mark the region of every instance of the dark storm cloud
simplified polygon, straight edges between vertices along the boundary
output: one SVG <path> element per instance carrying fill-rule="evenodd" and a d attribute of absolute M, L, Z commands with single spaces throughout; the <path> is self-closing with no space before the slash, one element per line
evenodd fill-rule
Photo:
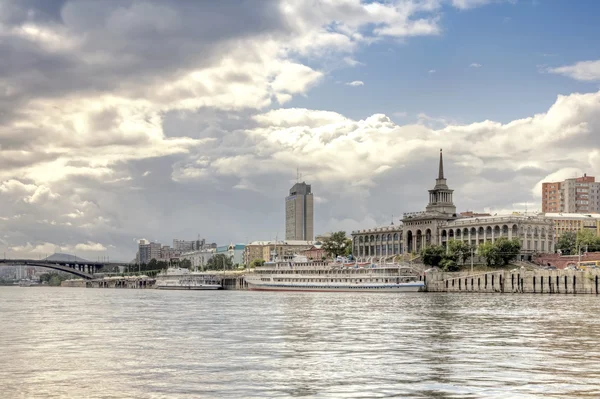
<path fill-rule="evenodd" d="M 61 32 L 66 40 L 74 42 L 72 47 L 52 50 L 22 37 L 11 36 L 0 42 L 0 79 L 9 78 L 17 90 L 13 100 L 60 96 L 76 93 L 91 93 L 116 90 L 136 96 L 144 96 L 146 86 L 161 80 L 166 80 L 190 68 L 199 68 L 209 65 L 237 45 L 237 40 L 263 34 L 285 34 L 277 2 L 273 1 L 127 1 L 103 1 L 74 0 L 70 1 L 33 1 L 8 3 L 6 19 L 14 27 L 27 22 L 39 22 L 41 27 Z M 246 81 L 250 77 L 242 71 L 227 77 L 237 81 Z"/>

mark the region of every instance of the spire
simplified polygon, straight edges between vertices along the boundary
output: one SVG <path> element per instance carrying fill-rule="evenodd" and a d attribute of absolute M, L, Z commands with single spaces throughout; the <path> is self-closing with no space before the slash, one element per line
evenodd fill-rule
<path fill-rule="evenodd" d="M 440 149 L 439 170 L 438 180 L 444 179 L 443 162 L 443 160 L 442 149 Z"/>

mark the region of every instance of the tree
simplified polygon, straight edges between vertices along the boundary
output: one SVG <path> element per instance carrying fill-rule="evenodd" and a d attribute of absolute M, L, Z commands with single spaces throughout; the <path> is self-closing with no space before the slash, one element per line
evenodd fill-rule
<path fill-rule="evenodd" d="M 156 270 L 158 267 L 158 263 L 156 259 L 154 258 L 150 260 L 147 266 L 147 270 Z"/>
<path fill-rule="evenodd" d="M 496 239 L 494 243 L 494 247 L 496 248 L 498 260 L 500 261 L 502 265 L 507 265 L 517 257 L 521 249 L 521 243 L 519 239 L 515 238 L 510 240 L 505 237 L 501 237 Z"/>
<path fill-rule="evenodd" d="M 437 245 L 433 245 L 422 249 L 421 253 L 421 257 L 424 264 L 433 267 L 439 266 L 444 256 L 445 252 L 445 247 Z"/>
<path fill-rule="evenodd" d="M 484 243 L 479 245 L 478 249 L 479 253 L 485 260 L 488 267 L 499 264 L 502 261 L 500 260 L 497 248 L 493 243 L 489 242 Z"/>
<path fill-rule="evenodd" d="M 343 231 L 333 232 L 330 237 L 326 238 L 323 243 L 322 246 L 326 253 L 334 258 L 338 256 L 345 255 L 348 248 L 352 249 L 352 241 L 346 237 L 346 233 Z"/>
<path fill-rule="evenodd" d="M 557 250 L 561 250 L 562 254 L 573 254 L 576 252 L 577 238 L 577 234 L 573 232 L 564 232 L 560 237 L 557 242 L 556 247 Z"/>
<path fill-rule="evenodd" d="M 206 266 L 208 270 L 222 270 L 231 269 L 233 265 L 230 257 L 224 254 L 216 254 L 209 259 Z"/>
<path fill-rule="evenodd" d="M 255 259 L 250 263 L 250 267 L 253 268 L 259 267 L 264 265 L 265 261 L 264 259 Z"/>
<path fill-rule="evenodd" d="M 596 235 L 594 231 L 586 229 L 584 229 L 577 232 L 576 237 L 575 251 L 572 252 L 576 253 L 580 248 L 586 248 L 588 252 L 593 252 L 600 251 L 600 238 Z"/>
<path fill-rule="evenodd" d="M 472 247 L 467 243 L 462 241 L 456 240 L 451 240 L 447 242 L 448 248 L 448 255 L 453 258 L 456 263 L 459 259 L 464 264 L 471 256 Z"/>
<path fill-rule="evenodd" d="M 192 268 L 192 264 L 191 260 L 187 259 L 184 259 L 179 262 L 179 266 L 183 268 L 191 269 Z"/>
<path fill-rule="evenodd" d="M 487 266 L 500 266 L 508 264 L 517 257 L 521 249 L 521 244 L 519 240 L 515 238 L 510 240 L 505 237 L 497 238 L 494 243 L 490 242 L 485 242 L 478 247 L 479 255 L 485 258 Z"/>
<path fill-rule="evenodd" d="M 455 260 L 445 257 L 441 260 L 440 265 L 440 267 L 446 272 L 454 272 L 459 270 L 459 267 Z"/>

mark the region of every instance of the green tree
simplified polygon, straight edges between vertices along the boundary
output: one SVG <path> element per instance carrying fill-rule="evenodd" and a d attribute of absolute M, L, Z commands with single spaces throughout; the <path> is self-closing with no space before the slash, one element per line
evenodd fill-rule
<path fill-rule="evenodd" d="M 451 240 L 447 242 L 448 248 L 447 254 L 451 258 L 457 263 L 459 259 L 463 264 L 471 257 L 471 253 L 472 247 L 467 243 L 462 241 L 456 240 Z"/>
<path fill-rule="evenodd" d="M 573 254 L 576 252 L 577 238 L 577 234 L 574 232 L 564 232 L 560 237 L 557 242 L 556 247 L 557 250 L 561 250 L 562 254 Z"/>
<path fill-rule="evenodd" d="M 338 256 L 345 255 L 349 248 L 351 254 L 352 242 L 350 239 L 346 237 L 346 232 L 342 231 L 332 233 L 331 237 L 326 238 L 323 243 L 322 246 L 326 253 L 334 258 Z"/>
<path fill-rule="evenodd" d="M 260 259 L 255 259 L 250 263 L 250 267 L 254 268 L 259 267 L 264 265 L 265 261 L 266 260 Z"/>
<path fill-rule="evenodd" d="M 576 237 L 576 243 L 575 245 L 576 249 L 571 253 L 577 253 L 577 249 L 583 248 L 590 252 L 600 251 L 600 238 L 596 235 L 594 231 L 586 229 L 584 229 L 577 232 Z"/>
<path fill-rule="evenodd" d="M 444 257 L 440 262 L 440 266 L 444 272 L 454 272 L 459 270 L 459 267 L 457 263 L 454 259 L 448 257 Z"/>
<path fill-rule="evenodd" d="M 183 268 L 191 269 L 192 268 L 192 264 L 191 260 L 187 259 L 184 259 L 179 262 L 179 266 Z"/>
<path fill-rule="evenodd" d="M 501 237 L 494 241 L 494 247 L 496 248 L 497 256 L 497 260 L 503 265 L 508 265 L 512 260 L 516 259 L 521 249 L 521 243 L 519 239 L 515 238 L 510 240 L 505 237 Z"/>
<path fill-rule="evenodd" d="M 479 245 L 478 249 L 479 255 L 485 259 L 487 266 L 492 266 L 500 264 L 501 262 L 497 247 L 493 243 L 489 241 Z"/>
<path fill-rule="evenodd" d="M 216 254 L 209 259 L 206 266 L 208 270 L 224 270 L 231 269 L 233 265 L 231 260 L 228 255 L 222 254 Z"/>
<path fill-rule="evenodd" d="M 69 279 L 72 276 L 65 274 L 60 274 L 56 272 L 53 272 L 49 273 L 45 273 L 41 275 L 40 276 L 40 282 L 46 282 L 50 286 L 60 286 L 62 281 Z"/>
<path fill-rule="evenodd" d="M 151 259 L 147 265 L 147 270 L 155 270 L 159 268 L 157 260 L 154 258 L 152 259 Z"/>
<path fill-rule="evenodd" d="M 424 264 L 433 267 L 439 266 L 444 256 L 445 252 L 444 246 L 432 245 L 421 250 L 421 257 Z"/>

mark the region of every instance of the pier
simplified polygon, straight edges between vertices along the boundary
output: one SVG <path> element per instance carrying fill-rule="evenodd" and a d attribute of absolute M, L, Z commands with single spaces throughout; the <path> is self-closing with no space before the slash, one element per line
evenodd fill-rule
<path fill-rule="evenodd" d="M 477 293 L 529 293 L 552 294 L 600 294 L 600 270 L 595 269 L 582 271 L 576 270 L 540 270 L 528 271 L 520 269 L 510 271 L 504 270 L 493 271 L 471 274 L 467 272 L 431 272 L 425 274 L 426 292 L 454 292 Z"/>
<path fill-rule="evenodd" d="M 115 288 L 138 289 L 145 289 L 154 288 L 156 280 L 155 277 L 141 276 L 114 276 L 98 278 L 89 280 L 83 279 L 76 279 L 66 280 L 61 283 L 62 287 L 98 288 Z M 230 271 L 228 272 L 215 272 L 214 276 L 221 281 L 222 286 L 224 290 L 246 290 L 248 286 L 244 279 L 243 273 L 236 271 Z"/>

